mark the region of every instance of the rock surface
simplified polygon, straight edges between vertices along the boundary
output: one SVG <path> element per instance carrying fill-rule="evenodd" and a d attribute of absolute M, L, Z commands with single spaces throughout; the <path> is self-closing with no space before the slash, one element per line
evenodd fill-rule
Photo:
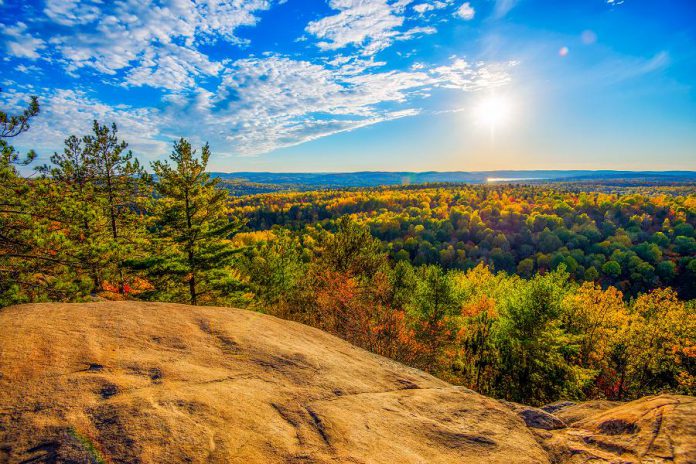
<path fill-rule="evenodd" d="M 517 413 L 520 418 L 525 422 L 526 426 L 534 429 L 551 430 L 563 429 L 567 426 L 563 421 L 551 413 L 541 408 L 537 408 L 507 401 L 500 401 L 504 404 Z"/>
<path fill-rule="evenodd" d="M 0 311 L 0 461 L 19 462 L 26 460 L 92 462 L 102 459 L 115 463 L 238 462 L 243 463 L 332 462 L 481 462 L 546 462 L 546 454 L 518 417 L 495 400 L 452 386 L 429 375 L 369 353 L 321 331 L 254 312 L 224 308 L 126 302 L 111 303 L 23 305 Z"/>
<path fill-rule="evenodd" d="M 696 398 L 676 395 L 661 395 L 644 398 L 625 404 L 601 401 L 575 405 L 561 410 L 555 413 L 573 425 L 541 438 L 553 461 L 569 463 L 601 462 L 620 463 L 696 463 Z"/>
<path fill-rule="evenodd" d="M 554 414 L 569 427 L 555 430 L 532 429 L 508 406 L 360 349 L 316 329 L 253 312 L 234 309 L 134 302 L 23 305 L 0 310 L 0 463 L 38 462 L 109 463 L 241 462 L 246 463 L 489 463 L 601 462 L 638 462 L 643 457 L 655 462 L 696 462 L 695 399 L 677 396 L 654 397 L 605 409 L 573 411 L 583 405 L 566 405 Z"/>

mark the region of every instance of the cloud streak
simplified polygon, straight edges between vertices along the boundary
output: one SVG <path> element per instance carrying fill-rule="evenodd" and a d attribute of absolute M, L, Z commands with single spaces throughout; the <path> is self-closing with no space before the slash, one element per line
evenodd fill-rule
<path fill-rule="evenodd" d="M 454 57 L 448 65 L 424 67 L 409 71 L 375 71 L 370 69 L 372 62 L 347 62 L 337 66 L 318 64 L 277 55 L 267 57 L 239 60 L 225 70 L 222 81 L 215 93 L 203 93 L 193 109 L 211 131 L 220 134 L 235 147 L 235 152 L 247 155 L 255 155 L 298 144 L 321 137 L 403 117 L 419 114 L 421 110 L 420 102 L 428 98 L 435 88 L 464 91 L 471 91 L 502 85 L 508 81 L 507 64 L 499 67 L 470 63 Z"/>

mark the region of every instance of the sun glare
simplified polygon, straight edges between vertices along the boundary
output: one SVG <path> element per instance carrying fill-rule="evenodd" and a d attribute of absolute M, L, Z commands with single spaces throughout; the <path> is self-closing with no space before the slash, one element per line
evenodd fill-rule
<path fill-rule="evenodd" d="M 477 104 L 474 109 L 474 116 L 477 123 L 491 132 L 491 136 L 494 136 L 495 130 L 509 123 L 512 117 L 513 109 L 510 99 L 502 96 L 488 96 Z"/>

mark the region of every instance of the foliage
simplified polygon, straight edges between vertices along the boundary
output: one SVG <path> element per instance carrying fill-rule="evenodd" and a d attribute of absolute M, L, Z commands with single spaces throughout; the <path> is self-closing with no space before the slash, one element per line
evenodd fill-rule
<path fill-rule="evenodd" d="M 172 163 L 159 161 L 151 164 L 158 181 L 155 187 L 159 200 L 153 213 L 153 224 L 152 251 L 146 260 L 131 263 L 148 271 L 146 275 L 156 283 L 147 297 L 175 301 L 187 301 L 194 305 L 206 302 L 224 301 L 226 297 L 231 298 L 241 287 L 238 275 L 228 267 L 232 259 L 239 250 L 231 245 L 230 239 L 239 228 L 239 224 L 229 219 L 226 212 L 227 192 L 216 188 L 216 182 L 205 171 L 211 153 L 207 144 L 202 149 L 200 158 L 196 158 L 196 152 L 187 140 L 181 138 L 174 146 L 170 159 Z"/>
<path fill-rule="evenodd" d="M 31 301 L 79 301 L 94 298 L 135 298 L 204 304 L 244 306 L 317 327 L 364 348 L 489 395 L 538 405 L 562 398 L 626 399 L 666 391 L 696 394 L 696 301 L 685 301 L 696 293 L 695 200 L 693 189 L 635 190 L 625 193 L 541 186 L 433 186 L 280 193 L 231 198 L 205 170 L 211 154 L 206 144 L 198 156 L 187 139 L 176 141 L 169 161 L 153 163 L 151 178 L 117 137 L 117 129 L 94 122 L 92 135 L 67 137 L 63 152 L 52 155 L 51 164 L 40 168 L 41 178 L 21 178 L 15 166 L 23 161 L 5 141 L 0 190 L 0 306 Z M 28 129 L 28 121 L 39 109 L 32 104 L 16 119 L 0 113 L 9 135 Z"/>
<path fill-rule="evenodd" d="M 264 194 L 235 198 L 231 202 L 233 215 L 246 218 L 249 230 L 266 230 L 279 226 L 293 231 L 308 233 L 317 225 L 332 231 L 338 218 L 349 215 L 357 222 L 369 226 L 371 234 L 382 242 L 382 248 L 395 260 L 407 260 L 416 266 L 434 264 L 449 269 L 471 269 L 482 261 L 495 269 L 529 278 L 536 272 L 547 272 L 564 265 L 573 281 L 615 285 L 627 296 L 666 286 L 673 286 L 683 299 L 696 298 L 696 280 L 688 278 L 690 261 L 696 253 L 696 193 L 692 187 L 631 189 L 626 193 L 607 193 L 589 190 L 583 191 L 536 185 L 422 185 L 416 186 Z"/>

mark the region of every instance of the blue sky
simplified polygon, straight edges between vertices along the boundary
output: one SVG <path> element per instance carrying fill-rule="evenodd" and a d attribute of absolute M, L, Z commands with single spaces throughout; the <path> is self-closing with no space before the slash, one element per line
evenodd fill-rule
<path fill-rule="evenodd" d="M 43 109 L 30 131 L 15 142 L 23 149 L 34 148 L 45 161 L 69 134 L 86 134 L 93 119 L 116 123 L 136 155 L 145 161 L 166 157 L 174 139 L 183 136 L 198 144 L 208 141 L 212 149 L 211 169 L 225 171 L 483 170 L 496 169 L 696 169 L 696 2 L 689 0 L 303 0 L 39 1 L 0 0 L 1 102 L 3 109 L 19 108 L 32 95 L 38 95 Z"/>

